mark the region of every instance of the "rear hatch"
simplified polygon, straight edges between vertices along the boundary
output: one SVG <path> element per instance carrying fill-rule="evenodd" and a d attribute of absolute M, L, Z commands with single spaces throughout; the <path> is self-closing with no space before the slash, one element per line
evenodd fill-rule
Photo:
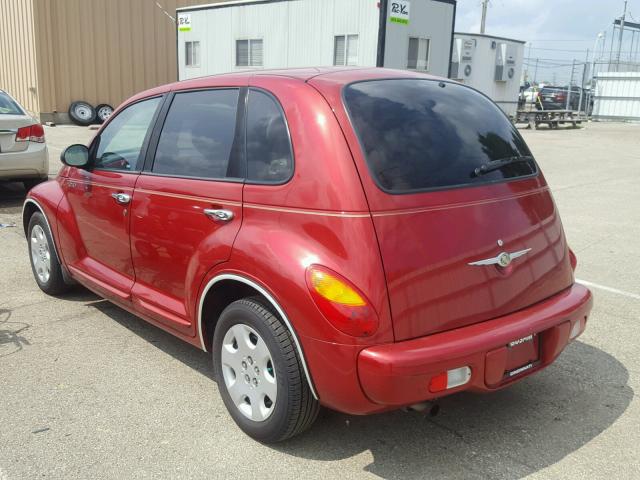
<path fill-rule="evenodd" d="M 33 124 L 34 120 L 23 112 L 21 108 L 7 95 L 0 90 L 0 153 L 14 152 L 28 149 L 28 142 L 15 142 L 16 135 L 19 128 Z"/>
<path fill-rule="evenodd" d="M 396 340 L 408 339 L 489 320 L 524 308 L 562 291 L 573 283 L 573 275 L 561 223 L 553 200 L 545 181 L 520 134 L 498 107 L 476 91 L 458 84 L 425 79 L 407 78 L 369 81 L 351 84 L 343 89 L 344 102 L 353 130 L 349 132 L 371 209 L 386 275 Z"/>

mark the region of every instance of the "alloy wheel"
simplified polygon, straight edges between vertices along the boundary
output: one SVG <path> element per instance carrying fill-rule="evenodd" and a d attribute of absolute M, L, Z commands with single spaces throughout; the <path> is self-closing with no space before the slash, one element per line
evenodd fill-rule
<path fill-rule="evenodd" d="M 37 276 L 41 283 L 48 283 L 51 273 L 51 254 L 49 244 L 43 228 L 39 225 L 35 225 L 32 229 L 30 238 L 31 246 L 31 259 Z"/>

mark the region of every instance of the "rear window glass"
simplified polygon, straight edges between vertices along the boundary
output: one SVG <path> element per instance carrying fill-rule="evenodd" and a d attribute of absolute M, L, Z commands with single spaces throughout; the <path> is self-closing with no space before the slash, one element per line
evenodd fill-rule
<path fill-rule="evenodd" d="M 399 193 L 482 184 L 527 176 L 538 172 L 534 160 L 513 162 L 479 175 L 476 170 L 490 162 L 532 155 L 516 128 L 495 104 L 474 90 L 459 84 L 422 79 L 391 79 L 356 83 L 345 87 L 344 98 L 353 126 L 363 148 L 370 171 L 379 186 L 390 193 Z"/>
<path fill-rule="evenodd" d="M 23 115 L 24 113 L 20 107 L 7 95 L 3 92 L 0 92 L 0 114 L 13 115 Z"/>
<path fill-rule="evenodd" d="M 286 122 L 282 110 L 271 96 L 263 92 L 252 89 L 249 94 L 247 117 L 246 147 L 248 167 L 247 180 L 262 183 L 281 183 L 287 181 L 293 173 L 293 158 L 290 140 Z"/>

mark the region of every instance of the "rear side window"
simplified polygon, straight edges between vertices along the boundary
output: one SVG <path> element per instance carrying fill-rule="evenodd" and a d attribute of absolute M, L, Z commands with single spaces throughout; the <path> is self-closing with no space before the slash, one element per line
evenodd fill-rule
<path fill-rule="evenodd" d="M 283 112 L 279 105 L 273 97 L 264 92 L 252 89 L 249 93 L 247 116 L 247 130 L 246 134 L 247 150 L 247 180 L 262 183 L 282 183 L 287 181 L 293 173 L 293 157 L 289 134 Z"/>
<path fill-rule="evenodd" d="M 176 93 L 166 117 L 158 142 L 152 172 L 167 175 L 213 179 L 241 178 L 242 174 L 238 171 L 237 152 L 239 143 L 236 138 L 239 91 L 235 89 L 215 90 Z"/>
<path fill-rule="evenodd" d="M 0 115 L 4 114 L 11 115 L 24 115 L 24 113 L 20 107 L 7 95 L 3 92 L 0 92 Z"/>
<path fill-rule="evenodd" d="M 365 154 L 371 174 L 381 188 L 391 193 L 401 193 L 482 184 L 528 176 L 538 172 L 534 159 L 514 162 L 478 176 L 476 169 L 490 162 L 518 157 L 529 157 L 531 153 L 517 130 L 496 105 L 474 90 L 458 84 L 418 79 L 394 79 L 355 83 L 344 88 L 344 100 L 354 128 Z"/>

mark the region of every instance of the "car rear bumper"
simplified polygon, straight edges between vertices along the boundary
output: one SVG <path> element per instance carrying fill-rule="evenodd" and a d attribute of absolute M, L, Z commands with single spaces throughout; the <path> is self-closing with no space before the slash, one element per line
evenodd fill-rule
<path fill-rule="evenodd" d="M 18 152 L 8 152 L 0 153 L 0 179 L 15 180 L 34 178 L 47 178 L 49 169 L 48 154 L 46 143 L 29 142 L 29 146 L 26 150 Z"/>
<path fill-rule="evenodd" d="M 465 390 L 485 392 L 502 388 L 547 366 L 554 361 L 572 339 L 570 335 L 576 322 L 581 322 L 574 339 L 583 331 L 592 306 L 592 296 L 587 288 L 578 283 L 568 289 L 544 301 L 520 311 L 492 320 L 441 333 L 406 341 L 375 346 L 363 349 L 358 356 L 358 375 L 363 392 L 370 401 L 376 404 L 391 407 L 405 406 Z M 527 362 L 525 370 L 510 367 L 510 373 L 506 371 L 509 343 L 533 335 L 537 335 L 538 349 L 538 359 L 534 362 Z M 466 384 L 433 394 L 429 388 L 431 379 L 442 372 L 466 366 L 471 369 L 471 378 Z"/>

